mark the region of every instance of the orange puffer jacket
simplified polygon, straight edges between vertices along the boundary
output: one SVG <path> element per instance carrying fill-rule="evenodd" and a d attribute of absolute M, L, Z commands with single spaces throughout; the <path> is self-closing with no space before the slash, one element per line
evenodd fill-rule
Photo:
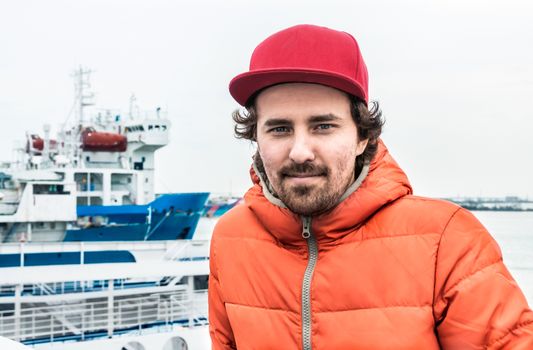
<path fill-rule="evenodd" d="M 504 265 L 499 247 L 476 218 L 467 211 L 449 202 L 412 196 L 408 179 L 381 143 L 378 153 L 361 185 L 331 211 L 310 220 L 310 230 L 305 227 L 309 222 L 297 216 L 271 198 L 261 186 L 258 176 L 253 173 L 254 185 L 245 196 L 245 205 L 238 206 L 221 218 L 216 226 L 211 245 L 211 273 L 209 281 L 209 319 L 213 349 L 314 349 L 533 349 L 533 315 L 522 293 Z"/>

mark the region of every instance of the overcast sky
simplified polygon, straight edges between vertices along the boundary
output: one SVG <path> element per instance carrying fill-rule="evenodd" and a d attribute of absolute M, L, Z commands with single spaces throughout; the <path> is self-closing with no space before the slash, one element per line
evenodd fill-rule
<path fill-rule="evenodd" d="M 383 137 L 391 152 L 410 178 L 416 194 L 431 196 L 493 196 L 516 195 L 533 197 L 533 20 L 533 4 L 529 1 L 276 1 L 111 1 L 22 1 L 2 1 L 0 8 L 0 159 L 11 160 L 13 141 L 24 138 L 25 130 L 40 131 L 44 122 L 56 127 L 66 119 L 73 102 L 73 84 L 70 74 L 79 64 L 95 70 L 92 79 L 99 106 L 127 110 L 129 96 L 134 92 L 142 109 L 155 109 L 158 105 L 167 110 L 172 124 L 171 143 L 156 154 L 156 190 L 160 192 L 181 191 L 208 191 L 241 195 L 250 185 L 248 172 L 254 148 L 249 142 L 233 139 L 230 113 L 238 106 L 228 93 L 227 86 L 232 77 L 246 70 L 251 52 L 260 41 L 276 31 L 300 23 L 318 24 L 349 32 L 358 39 L 369 70 L 371 99 L 379 101 L 387 121 Z"/>

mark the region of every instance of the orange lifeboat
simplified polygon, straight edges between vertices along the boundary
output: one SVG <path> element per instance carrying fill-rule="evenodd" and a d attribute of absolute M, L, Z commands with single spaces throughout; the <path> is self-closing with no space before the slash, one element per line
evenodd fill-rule
<path fill-rule="evenodd" d="M 82 132 L 81 139 L 82 137 L 82 149 L 85 151 L 108 152 L 122 152 L 126 151 L 127 147 L 127 140 L 126 136 L 120 134 L 107 132 L 97 132 L 93 127 L 86 127 Z"/>
<path fill-rule="evenodd" d="M 33 151 L 42 151 L 44 148 L 44 138 L 43 140 L 40 136 L 33 134 L 30 136 L 31 140 L 31 148 L 30 145 L 30 141 L 28 140 L 26 147 L 26 152 Z M 57 148 L 57 141 L 50 138 L 49 143 L 49 147 L 51 151 L 56 150 Z M 40 152 L 36 152 L 39 153 L 40 155 Z"/>

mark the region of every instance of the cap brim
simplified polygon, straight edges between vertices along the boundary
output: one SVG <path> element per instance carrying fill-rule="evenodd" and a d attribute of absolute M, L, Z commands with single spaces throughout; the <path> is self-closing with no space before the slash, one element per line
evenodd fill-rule
<path fill-rule="evenodd" d="M 283 69 L 260 70 L 256 70 L 243 73 L 232 79 L 229 85 L 230 93 L 233 97 L 240 105 L 244 106 L 250 97 L 260 90 L 266 87 L 282 83 L 316 83 L 335 88 L 360 98 L 367 103 L 367 97 L 362 87 L 353 79 L 333 72 L 317 70 L 308 70 L 289 68 Z"/>

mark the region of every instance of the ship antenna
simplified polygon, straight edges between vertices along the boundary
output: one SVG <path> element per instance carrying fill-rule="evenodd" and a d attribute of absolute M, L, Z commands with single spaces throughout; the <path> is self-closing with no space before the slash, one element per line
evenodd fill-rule
<path fill-rule="evenodd" d="M 83 68 L 81 65 L 73 74 L 75 82 L 75 99 L 77 107 L 77 124 L 81 126 L 86 122 L 84 112 L 84 107 L 94 106 L 94 93 L 90 91 L 91 86 L 90 81 L 90 75 L 92 72 L 92 70 Z"/>
<path fill-rule="evenodd" d="M 79 163 L 77 164 L 81 164 L 80 160 L 81 154 L 80 152 L 81 136 L 84 124 L 86 123 L 84 111 L 85 107 L 94 106 L 94 93 L 90 90 L 91 86 L 90 81 L 90 74 L 94 71 L 84 68 L 80 65 L 78 69 L 74 71 L 72 75 L 74 79 L 75 95 L 75 100 L 73 109 L 76 111 L 76 119 L 74 122 L 73 132 L 69 136 L 70 150 Z"/>
<path fill-rule="evenodd" d="M 135 95 L 135 94 L 132 93 L 130 97 L 129 104 L 129 116 L 131 120 L 135 119 L 133 114 L 138 115 L 139 111 L 138 112 L 138 107 L 136 103 L 137 99 Z"/>

